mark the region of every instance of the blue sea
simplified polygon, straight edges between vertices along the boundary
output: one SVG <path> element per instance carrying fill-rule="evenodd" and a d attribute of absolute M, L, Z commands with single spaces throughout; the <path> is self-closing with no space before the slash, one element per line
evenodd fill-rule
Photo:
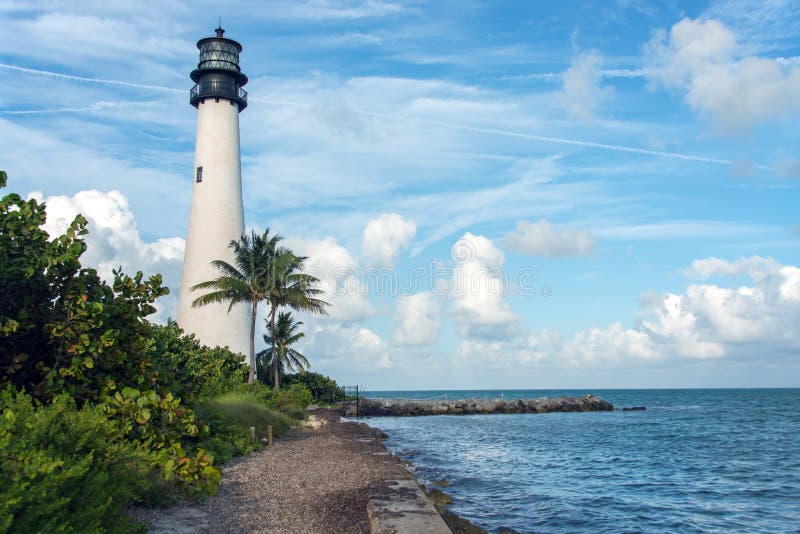
<path fill-rule="evenodd" d="M 387 447 L 398 456 L 411 461 L 420 481 L 447 479 L 449 486 L 442 489 L 453 497 L 452 510 L 492 533 L 503 527 L 523 532 L 800 532 L 800 389 L 712 389 L 704 390 L 629 390 L 433 391 L 369 392 L 368 397 L 401 398 L 506 398 L 594 394 L 620 407 L 645 405 L 646 411 L 614 412 L 367 418 L 367 423 L 388 433 Z"/>

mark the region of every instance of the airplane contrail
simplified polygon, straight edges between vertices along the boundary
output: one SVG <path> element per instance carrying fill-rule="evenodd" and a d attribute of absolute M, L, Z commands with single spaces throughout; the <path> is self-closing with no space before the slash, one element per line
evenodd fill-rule
<path fill-rule="evenodd" d="M 445 128 L 542 142 L 575 146 L 651 156 L 724 165 L 733 165 L 733 160 L 673 152 L 661 151 L 629 146 L 603 143 L 550 136 L 544 136 L 506 130 L 473 126 L 372 111 L 356 108 L 356 112 L 363 115 L 390 120 L 412 122 Z M 33 69 L 0 63 L 0 68 L 33 74 L 83 82 L 123 86 L 174 93 L 186 93 L 183 90 L 162 86 L 98 78 L 93 78 L 71 75 L 50 71 Z M 301 102 L 250 97 L 250 101 L 270 104 L 289 105 L 313 109 L 314 105 Z M 60 110 L 24 110 L 19 112 L 2 112 L 8 114 L 56 113 Z M 95 111 L 94 106 L 86 109 L 72 108 L 63 108 L 62 111 Z M 774 167 L 754 164 L 753 167 L 764 170 L 775 171 Z"/>
<path fill-rule="evenodd" d="M 8 64 L 0 63 L 0 68 L 29 74 L 40 75 L 76 81 L 103 84 L 122 86 L 159 91 L 175 93 L 186 93 L 187 91 L 158 85 L 144 84 L 123 81 L 98 78 L 92 78 L 66 74 L 50 71 L 26 68 Z"/>
<path fill-rule="evenodd" d="M 715 158 L 690 154 L 653 150 L 644 148 L 587 141 L 550 136 L 544 136 L 519 132 L 459 124 L 378 112 L 355 108 L 354 111 L 360 114 L 385 119 L 419 123 L 451 129 L 531 140 L 557 144 L 561 144 L 651 156 L 725 165 L 731 165 L 735 162 L 729 159 Z M 252 98 L 251 101 L 273 104 L 292 105 L 305 108 L 314 108 L 311 104 L 293 101 Z M 764 170 L 775 170 L 774 167 L 754 164 L 753 167 Z"/>
<path fill-rule="evenodd" d="M 146 106 L 166 102 L 163 100 L 149 100 L 145 101 L 99 101 L 88 106 L 80 107 L 68 107 L 44 109 L 14 110 L 0 110 L 0 114 L 5 115 L 33 115 L 44 114 L 67 113 L 85 113 L 118 108 Z"/>

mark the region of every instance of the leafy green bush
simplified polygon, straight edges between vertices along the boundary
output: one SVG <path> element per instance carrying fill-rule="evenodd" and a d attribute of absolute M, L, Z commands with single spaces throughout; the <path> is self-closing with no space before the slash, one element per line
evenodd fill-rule
<path fill-rule="evenodd" d="M 335 380 L 319 373 L 311 372 L 303 372 L 305 373 L 287 374 L 284 379 L 286 385 L 295 384 L 304 384 L 312 394 L 314 402 L 321 403 L 331 403 L 343 401 L 345 400 L 344 392 Z"/>
<path fill-rule="evenodd" d="M 132 277 L 116 271 L 111 286 L 100 278 L 95 270 L 81 268 L 80 258 L 87 248 L 81 237 L 88 233 L 86 219 L 79 214 L 62 235 L 51 239 L 42 227 L 46 220 L 45 206 L 32 199 L 25 202 L 18 194 L 12 193 L 0 198 L 0 296 L 0 377 L 42 400 L 66 392 L 80 405 L 88 401 L 96 401 L 122 385 L 147 389 L 155 387 L 157 377 L 148 358 L 151 343 L 145 317 L 155 312 L 154 300 L 170 291 L 161 286 L 161 278 L 158 274 L 145 281 L 141 271 Z"/>
<path fill-rule="evenodd" d="M 153 469 L 147 452 L 125 438 L 117 422 L 108 419 L 102 409 L 88 406 L 78 410 L 73 400 L 65 396 L 57 396 L 49 406 L 36 406 L 30 396 L 7 387 L 0 394 L 0 481 L 0 532 L 126 532 L 132 528 L 123 511 L 124 507 L 139 496 L 153 491 L 160 483 Z"/>
<path fill-rule="evenodd" d="M 251 425 L 261 438 L 270 424 L 276 436 L 286 431 L 312 396 L 303 385 L 287 389 L 280 397 L 262 384 L 244 385 L 247 370 L 242 356 L 225 349 L 203 347 L 194 336 L 185 336 L 174 321 L 160 327 L 145 320 L 155 311 L 154 300 L 167 293 L 158 274 L 146 280 L 141 272 L 131 277 L 115 270 L 112 284 L 102 280 L 94 269 L 84 269 L 79 261 L 86 248 L 87 220 L 78 215 L 63 235 L 52 237 L 42 228 L 46 220 L 45 205 L 12 193 L 0 198 L 0 338 L 0 532 L 124 532 L 133 528 L 122 510 L 132 502 L 165 503 L 184 495 L 214 494 L 221 474 L 215 465 L 260 446 L 249 437 Z M 0 188 L 6 185 L 6 174 L 0 171 Z"/>
<path fill-rule="evenodd" d="M 153 391 L 141 392 L 132 388 L 124 388 L 122 392 L 118 392 L 101 405 L 108 417 L 118 421 L 125 436 L 131 441 L 141 443 L 151 454 L 152 467 L 159 469 L 166 481 L 176 481 L 182 490 L 189 495 L 206 494 L 215 494 L 220 478 L 220 470 L 213 466 L 214 456 L 201 449 L 194 451 L 191 445 L 200 437 L 208 434 L 209 428 L 196 420 L 192 410 L 182 405 L 180 400 L 167 393 L 163 398 Z"/>
<path fill-rule="evenodd" d="M 296 383 L 279 391 L 275 398 L 275 405 L 281 408 L 292 408 L 302 410 L 314 401 L 311 393 L 307 387 L 302 384 Z"/>
<path fill-rule="evenodd" d="M 160 373 L 159 380 L 167 390 L 187 404 L 209 399 L 229 391 L 246 382 L 248 369 L 243 356 L 224 348 L 210 348 L 201 344 L 194 335 L 185 335 L 176 322 L 170 319 L 166 325 L 150 325 L 150 335 L 153 340 L 151 355 L 153 365 Z"/>

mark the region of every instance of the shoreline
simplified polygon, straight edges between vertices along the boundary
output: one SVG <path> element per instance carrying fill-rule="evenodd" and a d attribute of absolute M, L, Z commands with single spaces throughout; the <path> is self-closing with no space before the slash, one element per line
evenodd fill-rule
<path fill-rule="evenodd" d="M 147 533 L 294 532 L 326 534 L 332 532 L 365 533 L 376 532 L 376 521 L 394 521 L 398 514 L 390 509 L 377 513 L 381 504 L 408 506 L 413 503 L 414 510 L 406 513 L 411 519 L 419 518 L 424 505 L 437 512 L 430 520 L 444 525 L 444 513 L 435 508 L 427 496 L 414 502 L 410 490 L 420 485 L 399 459 L 384 446 L 381 431 L 362 422 L 341 421 L 338 412 L 319 408 L 311 413 L 308 421 L 275 441 L 274 445 L 235 459 L 222 466 L 222 479 L 218 494 L 198 502 L 183 501 L 169 508 L 157 509 L 135 508 L 131 514 L 136 520 L 148 522 Z M 481 530 L 459 531 L 472 533 L 485 532 Z M 440 529 L 431 532 L 447 532 Z"/>

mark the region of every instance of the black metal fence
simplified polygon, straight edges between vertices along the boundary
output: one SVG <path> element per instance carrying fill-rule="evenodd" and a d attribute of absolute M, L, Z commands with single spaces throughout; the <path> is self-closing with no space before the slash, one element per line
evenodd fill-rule
<path fill-rule="evenodd" d="M 359 386 L 342 386 L 342 391 L 344 395 L 344 401 L 346 405 L 350 403 L 354 403 L 355 409 L 355 416 L 360 417 L 359 405 L 359 401 L 361 397 L 361 391 L 359 390 Z"/>

